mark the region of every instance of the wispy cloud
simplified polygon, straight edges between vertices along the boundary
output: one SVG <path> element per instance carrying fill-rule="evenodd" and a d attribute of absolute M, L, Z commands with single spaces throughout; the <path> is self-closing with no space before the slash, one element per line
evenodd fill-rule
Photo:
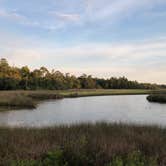
<path fill-rule="evenodd" d="M 49 30 L 56 30 L 62 28 L 66 26 L 71 26 L 67 23 L 75 23 L 79 22 L 80 23 L 75 25 L 83 25 L 87 23 L 88 22 L 96 22 L 100 24 L 101 20 L 106 20 L 105 25 L 109 25 L 122 19 L 123 18 L 127 18 L 131 16 L 133 16 L 133 14 L 139 14 L 145 11 L 153 9 L 156 5 L 160 4 L 166 4 L 166 0 L 145 0 L 141 1 L 135 0 L 102 0 L 104 1 L 96 0 L 86 0 L 85 3 L 79 3 L 82 5 L 78 5 L 78 9 L 79 8 L 85 9 L 80 12 L 80 11 L 75 9 L 75 12 L 74 10 L 69 12 L 66 4 L 69 2 L 62 2 L 62 5 L 63 3 L 65 9 L 61 10 L 56 8 L 54 11 L 52 7 L 50 10 L 43 9 L 38 15 L 42 14 L 41 15 L 42 19 L 34 16 L 33 20 L 29 18 L 23 14 L 21 14 L 17 11 L 10 10 L 0 9 L 0 16 L 19 23 L 20 24 L 44 29 Z M 28 8 L 27 12 L 31 12 Z M 161 12 L 160 15 L 162 14 Z"/>
<path fill-rule="evenodd" d="M 14 11 L 12 11 L 10 12 L 3 9 L 0 9 L 0 17 L 3 17 L 9 19 L 13 21 L 17 21 L 22 22 L 26 20 L 26 17 L 23 16 L 19 14 Z"/>
<path fill-rule="evenodd" d="M 64 13 L 52 11 L 48 13 L 53 16 L 54 16 L 58 19 L 62 21 L 78 21 L 80 19 L 80 15 L 79 14 L 69 13 Z"/>
<path fill-rule="evenodd" d="M 65 25 L 65 23 L 75 22 L 79 21 L 80 17 L 80 15 L 78 14 L 71 14 L 67 13 L 53 12 L 54 11 L 49 12 L 49 15 L 55 18 L 53 19 L 48 19 L 51 21 L 42 20 L 39 21 L 36 17 L 36 21 L 35 18 L 32 21 L 31 19 L 27 17 L 22 14 L 21 14 L 17 11 L 9 11 L 4 9 L 0 9 L 0 18 L 4 18 L 17 23 L 21 25 L 32 27 L 43 29 L 51 31 L 57 30 L 63 28 Z"/>
<path fill-rule="evenodd" d="M 163 0 L 157 0 L 159 1 L 153 0 L 145 0 L 141 1 L 135 0 L 110 0 L 105 0 L 101 1 L 95 0 L 87 0 L 86 7 L 87 5 L 87 13 L 89 13 L 91 20 L 95 20 L 108 19 L 109 21 L 110 22 L 119 20 L 119 19 L 131 16 L 136 13 L 140 14 L 141 11 L 149 10 L 153 8 L 158 4 L 166 4 L 166 2 Z"/>
<path fill-rule="evenodd" d="M 34 26 L 39 26 L 40 24 L 40 23 L 36 21 L 32 21 L 25 16 L 21 14 L 16 11 L 12 10 L 14 11 L 8 11 L 4 9 L 0 9 L 0 17 L 3 18 L 16 22 L 23 25 Z"/>

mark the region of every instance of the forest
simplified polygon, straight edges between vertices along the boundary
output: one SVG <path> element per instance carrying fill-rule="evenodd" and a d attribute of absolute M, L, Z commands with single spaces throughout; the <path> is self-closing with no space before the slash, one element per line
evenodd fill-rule
<path fill-rule="evenodd" d="M 0 90 L 20 90 L 18 89 L 27 90 L 36 90 L 41 89 L 56 90 L 77 89 L 151 89 L 166 88 L 166 86 L 165 85 L 161 85 L 146 83 L 139 83 L 136 81 L 131 81 L 129 80 L 125 77 L 111 77 L 107 79 L 101 78 L 95 78 L 90 75 L 88 75 L 84 74 L 78 77 L 71 75 L 68 73 L 64 74 L 59 71 L 53 70 L 49 71 L 46 67 L 42 67 L 39 69 L 34 69 L 32 72 L 27 65 L 20 68 L 13 66 L 9 65 L 8 61 L 4 58 L 3 58 L 1 59 L 0 60 Z"/>

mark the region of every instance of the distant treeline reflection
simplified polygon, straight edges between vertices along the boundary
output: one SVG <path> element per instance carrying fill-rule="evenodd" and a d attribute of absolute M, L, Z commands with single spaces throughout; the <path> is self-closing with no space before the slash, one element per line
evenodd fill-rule
<path fill-rule="evenodd" d="M 123 77 L 115 78 L 117 77 L 112 77 L 108 79 L 99 78 L 95 78 L 90 75 L 83 74 L 82 76 L 77 77 L 68 73 L 64 74 L 58 71 L 53 70 L 51 71 L 44 67 L 39 68 L 41 69 L 36 69 L 32 71 L 26 66 L 20 68 L 13 66 L 9 65 L 7 60 L 3 58 L 4 59 L 0 59 L 0 90 L 10 90 L 23 89 L 27 90 L 44 89 L 51 89 L 55 90 L 68 89 L 93 89 L 97 88 L 110 89 L 149 89 L 166 88 L 166 85 L 161 85 L 145 83 L 139 83 L 136 81 L 129 81 L 127 78 Z"/>

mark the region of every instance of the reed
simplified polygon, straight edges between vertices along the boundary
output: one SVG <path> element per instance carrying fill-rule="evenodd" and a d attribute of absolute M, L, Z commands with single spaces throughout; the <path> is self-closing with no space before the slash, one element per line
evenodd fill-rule
<path fill-rule="evenodd" d="M 48 128 L 38 128 L 34 129 L 26 128 L 7 128 L 1 127 L 0 130 L 1 135 L 0 136 L 0 165 L 2 165 L 11 162 L 22 162 L 28 163 L 32 161 L 38 165 L 46 160 L 52 162 L 58 162 L 61 157 L 68 163 L 68 166 L 82 166 L 86 165 L 95 166 L 105 166 L 109 165 L 118 166 L 115 162 L 122 163 L 133 162 L 135 165 L 152 166 L 154 165 L 165 166 L 166 156 L 166 130 L 158 127 L 152 126 L 151 127 L 145 126 L 137 126 L 118 124 L 96 123 L 98 124 L 84 124 L 68 126 L 59 126 Z M 143 164 L 137 164 L 135 163 L 145 163 Z M 134 154 L 135 157 L 130 157 Z M 61 165 L 57 164 L 57 166 L 63 166 Z M 115 163 L 114 165 L 111 163 Z"/>

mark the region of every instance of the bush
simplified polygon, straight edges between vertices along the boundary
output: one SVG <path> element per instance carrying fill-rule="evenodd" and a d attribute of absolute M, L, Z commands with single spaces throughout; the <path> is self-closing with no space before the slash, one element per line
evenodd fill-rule
<path fill-rule="evenodd" d="M 166 94 L 152 94 L 148 96 L 147 99 L 149 102 L 155 102 L 162 103 L 166 103 Z"/>

